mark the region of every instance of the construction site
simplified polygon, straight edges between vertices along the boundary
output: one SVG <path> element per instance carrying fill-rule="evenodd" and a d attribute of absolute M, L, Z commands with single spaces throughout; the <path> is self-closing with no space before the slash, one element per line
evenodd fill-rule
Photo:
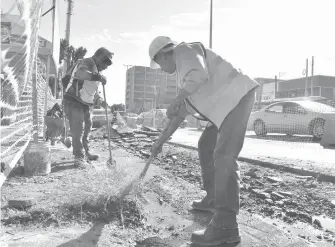
<path fill-rule="evenodd" d="M 289 80 L 258 77 L 253 81 L 261 86 L 255 91 L 255 101 L 250 116 L 241 151 L 236 159 L 238 166 L 238 202 L 239 210 L 237 221 L 241 241 L 228 241 L 215 245 L 193 243 L 194 232 L 208 228 L 221 206 L 208 210 L 197 210 L 192 202 L 206 198 L 203 164 L 201 164 L 201 141 L 214 121 L 199 118 L 199 114 L 189 115 L 181 120 L 179 125 L 154 155 L 155 147 L 166 134 L 173 119 L 169 116 L 171 108 L 181 91 L 177 75 L 139 65 L 125 65 L 124 109 L 114 110 L 108 99 L 111 90 L 109 77 L 92 71 L 89 79 L 77 79 L 77 95 L 85 90 L 78 88 L 79 81 L 91 81 L 102 83 L 94 90 L 102 94 L 88 108 L 85 104 L 81 122 L 74 122 L 72 116 L 79 113 L 78 107 L 71 109 L 66 97 L 74 85 L 76 73 L 82 61 L 93 60 L 98 71 L 114 66 L 114 53 L 104 48 L 105 56 L 100 62 L 97 58 L 100 48 L 88 59 L 86 47 L 73 48 L 70 44 L 71 21 L 78 6 L 93 10 L 98 7 L 89 2 L 52 0 L 47 3 L 41 0 L 7 2 L 1 15 L 2 41 L 1 80 L 1 171 L 0 175 L 1 195 L 1 217 L 0 242 L 3 247 L 111 247 L 196 247 L 200 246 L 245 247 L 326 247 L 335 246 L 335 137 L 334 133 L 335 119 L 335 76 L 314 75 L 314 55 L 311 68 L 307 60 L 303 78 Z M 41 36 L 44 16 L 50 17 L 50 40 Z M 205 1 L 210 3 L 210 48 L 212 48 L 212 21 L 213 1 Z M 60 24 L 66 24 L 64 40 L 59 33 Z M 61 10 L 67 19 L 59 21 Z M 298 112 L 289 112 L 294 103 Z M 280 114 L 290 120 L 287 126 Z M 76 132 L 79 127 L 83 129 L 79 136 Z M 64 84 L 67 75 L 71 78 Z"/>

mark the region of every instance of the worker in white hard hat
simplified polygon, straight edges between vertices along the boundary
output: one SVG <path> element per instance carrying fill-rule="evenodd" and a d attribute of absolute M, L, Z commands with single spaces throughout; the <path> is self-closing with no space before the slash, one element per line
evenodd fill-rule
<path fill-rule="evenodd" d="M 152 41 L 149 48 L 149 54 L 151 61 L 151 68 L 160 68 L 168 74 L 177 73 L 179 94 L 167 110 L 167 115 L 171 122 L 151 149 L 152 154 L 156 156 L 161 151 L 162 146 L 177 129 L 187 115 L 200 116 L 200 119 L 209 122 L 200 139 L 198 145 L 200 163 L 202 170 L 203 184 L 207 194 L 203 199 L 192 203 L 193 209 L 213 212 L 214 214 L 210 223 L 205 229 L 193 233 L 191 239 L 193 243 L 204 246 L 211 246 L 226 243 L 240 242 L 240 237 L 237 216 L 239 212 L 240 174 L 237 158 L 243 146 L 248 121 L 255 99 L 255 93 L 258 83 L 237 69 L 210 49 L 206 49 L 201 43 L 177 43 L 164 36 L 159 36 Z"/>

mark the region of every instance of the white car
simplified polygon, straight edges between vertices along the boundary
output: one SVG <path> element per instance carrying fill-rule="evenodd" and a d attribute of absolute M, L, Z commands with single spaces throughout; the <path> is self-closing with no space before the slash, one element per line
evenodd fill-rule
<path fill-rule="evenodd" d="M 107 123 L 105 109 L 103 108 L 99 109 L 93 109 L 92 116 L 92 127 L 94 128 L 98 128 L 104 125 L 107 125 Z M 114 118 L 113 114 L 111 114 L 109 108 L 108 111 L 108 120 L 111 122 Z"/>
<path fill-rule="evenodd" d="M 272 104 L 260 110 L 261 111 L 252 112 L 248 124 L 248 131 L 255 131 L 256 135 L 261 136 L 265 135 L 268 133 L 278 133 L 290 135 L 298 134 L 299 135 L 311 135 L 316 139 L 321 139 L 324 133 L 324 127 L 327 116 L 335 120 L 335 108 L 321 103 L 310 101 L 286 101 Z"/>

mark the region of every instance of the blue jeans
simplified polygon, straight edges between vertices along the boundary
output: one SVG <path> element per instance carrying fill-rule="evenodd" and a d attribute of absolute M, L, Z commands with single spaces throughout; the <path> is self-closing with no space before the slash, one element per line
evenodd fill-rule
<path fill-rule="evenodd" d="M 84 158 L 85 156 L 84 150 L 87 153 L 89 150 L 88 141 L 88 137 L 90 133 L 92 124 L 91 115 L 91 108 L 78 102 L 73 101 L 64 99 L 64 109 L 66 117 L 69 121 L 70 129 L 72 137 L 73 155 L 77 158 Z"/>
<path fill-rule="evenodd" d="M 200 138 L 198 145 L 200 163 L 202 170 L 202 175 L 204 188 L 210 198 L 214 198 L 215 213 L 211 222 L 214 226 L 221 227 L 233 228 L 237 227 L 237 221 L 236 217 L 239 213 L 240 205 L 239 199 L 240 193 L 240 175 L 239 166 L 237 162 L 238 155 L 242 149 L 248 122 L 253 106 L 255 99 L 255 90 L 252 90 L 245 96 L 241 100 L 237 106 L 231 111 L 222 124 L 219 130 L 214 126 L 207 127 Z"/>

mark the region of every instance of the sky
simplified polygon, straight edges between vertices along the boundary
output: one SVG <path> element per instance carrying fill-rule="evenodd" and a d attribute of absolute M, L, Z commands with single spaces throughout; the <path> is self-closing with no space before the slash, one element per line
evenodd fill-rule
<path fill-rule="evenodd" d="M 302 77 L 307 58 L 314 56 L 314 74 L 335 75 L 335 34 L 334 30 L 335 18 L 335 1 L 329 0 L 213 0 L 213 50 L 247 74 L 253 77 L 267 77 L 272 78 L 276 75 L 283 79 Z M 71 27 L 70 42 L 74 47 L 84 46 L 88 51 L 87 56 L 91 56 L 99 47 L 103 46 L 114 52 L 114 64 L 103 73 L 107 78 L 106 92 L 108 104 L 119 103 L 124 103 L 125 93 L 126 65 L 134 65 L 149 66 L 148 48 L 152 39 L 159 35 L 169 36 L 178 42 L 184 41 L 189 42 L 201 41 L 205 46 L 209 46 L 209 20 L 210 0 L 172 0 L 166 1 L 156 0 L 74 0 L 74 13 L 71 19 Z M 56 0 L 59 4 L 59 28 L 60 38 L 65 38 L 66 13 L 67 3 L 63 0 Z M 42 18 L 40 30 L 40 35 L 51 40 L 51 13 Z M 5 13 L 14 0 L 2 0 L 2 7 Z M 44 0 L 43 11 L 48 10 L 52 5 L 52 0 Z"/>

